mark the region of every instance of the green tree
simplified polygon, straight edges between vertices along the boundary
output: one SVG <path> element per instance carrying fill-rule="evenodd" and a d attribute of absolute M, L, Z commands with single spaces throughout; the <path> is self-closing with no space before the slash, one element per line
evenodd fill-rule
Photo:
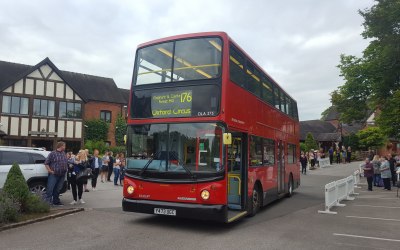
<path fill-rule="evenodd" d="M 381 114 L 377 116 L 376 122 L 382 129 L 385 133 L 391 136 L 398 138 L 400 138 L 400 90 L 397 90 L 391 98 L 387 99 L 381 109 Z"/>
<path fill-rule="evenodd" d="M 119 114 L 116 121 L 115 126 L 115 138 L 116 144 L 117 146 L 121 146 L 125 145 L 124 141 L 124 137 L 126 134 L 127 126 L 126 122 L 124 118 L 121 114 Z"/>
<path fill-rule="evenodd" d="M 358 150 L 360 148 L 359 143 L 359 139 L 357 135 L 355 134 L 351 134 L 347 136 L 344 136 L 343 139 L 343 145 L 347 146 L 346 147 L 350 146 L 353 151 Z"/>
<path fill-rule="evenodd" d="M 310 151 L 311 149 L 318 150 L 319 148 L 319 147 L 312 134 L 309 132 L 306 137 L 305 144 L 305 149 L 306 151 Z"/>
<path fill-rule="evenodd" d="M 332 104 L 336 106 L 341 116 L 341 121 L 347 123 L 365 120 L 369 110 L 381 110 L 380 116 L 378 124 L 391 136 L 396 136 L 396 130 L 391 129 L 387 126 L 391 125 L 393 120 L 385 121 L 389 118 L 395 116 L 400 117 L 399 109 L 392 111 L 386 107 L 388 100 L 393 100 L 394 95 L 400 88 L 400 1 L 396 0 L 376 0 L 375 5 L 367 9 L 358 12 L 364 19 L 364 31 L 362 34 L 363 38 L 371 40 L 368 46 L 364 51 L 361 58 L 349 55 L 341 55 L 341 61 L 339 66 L 338 66 L 345 81 L 344 85 L 340 87 L 331 94 L 331 98 Z M 385 113 L 391 112 L 390 116 Z"/>
<path fill-rule="evenodd" d="M 368 127 L 367 129 L 361 130 L 357 133 L 357 137 L 359 138 L 359 143 L 360 147 L 366 150 L 370 148 L 377 149 L 381 147 L 386 143 L 387 139 L 387 138 L 382 130 L 378 127 Z"/>
<path fill-rule="evenodd" d="M 3 188 L 3 192 L 10 198 L 11 198 L 15 201 L 20 205 L 20 211 L 24 211 L 26 206 L 27 200 L 31 194 L 30 193 L 29 188 L 23 175 L 18 164 L 14 163 L 9 171 Z"/>
<path fill-rule="evenodd" d="M 85 132 L 84 140 L 99 141 L 103 141 L 107 140 L 107 136 L 109 128 L 109 123 L 99 119 L 95 119 L 86 121 L 85 122 L 84 126 Z"/>

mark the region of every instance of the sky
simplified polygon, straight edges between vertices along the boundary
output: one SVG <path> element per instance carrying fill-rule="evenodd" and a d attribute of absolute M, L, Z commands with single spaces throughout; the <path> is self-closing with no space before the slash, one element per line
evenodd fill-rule
<path fill-rule="evenodd" d="M 132 76 L 136 48 L 139 44 L 156 39 L 181 34 L 211 31 L 225 31 L 237 43 L 290 95 L 298 102 L 300 120 L 312 120 L 321 118 L 321 113 L 330 106 L 330 93 L 344 83 L 337 66 L 340 62 L 340 54 L 360 56 L 369 43 L 361 37 L 363 19 L 357 12 L 375 5 L 373 0 L 252 0 L 245 1 L 233 0 L 86 0 L 66 0 L 62 1 L 46 0 L 0 0 L 0 60 L 31 65 L 35 65 L 47 57 L 61 70 L 113 78 L 118 87 L 129 89 Z"/>

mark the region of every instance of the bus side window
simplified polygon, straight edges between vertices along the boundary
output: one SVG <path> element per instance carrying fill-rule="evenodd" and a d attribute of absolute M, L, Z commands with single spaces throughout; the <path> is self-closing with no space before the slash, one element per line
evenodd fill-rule
<path fill-rule="evenodd" d="M 244 61 L 244 56 L 240 53 L 232 46 L 230 48 L 230 62 L 229 66 L 230 70 L 230 80 L 236 83 L 240 86 L 244 88 L 246 87 L 245 80 Z"/>

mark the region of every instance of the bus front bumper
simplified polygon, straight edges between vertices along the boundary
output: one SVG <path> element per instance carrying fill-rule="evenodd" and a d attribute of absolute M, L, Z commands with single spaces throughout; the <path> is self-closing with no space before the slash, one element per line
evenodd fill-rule
<path fill-rule="evenodd" d="M 123 211 L 132 212 L 144 213 L 151 214 L 155 214 L 156 209 L 171 209 L 176 211 L 176 215 L 169 215 L 184 218 L 195 219 L 217 221 L 222 222 L 226 222 L 227 216 L 227 205 L 215 205 L 193 204 L 185 203 L 167 202 L 159 201 L 139 200 L 123 198 L 122 205 Z"/>

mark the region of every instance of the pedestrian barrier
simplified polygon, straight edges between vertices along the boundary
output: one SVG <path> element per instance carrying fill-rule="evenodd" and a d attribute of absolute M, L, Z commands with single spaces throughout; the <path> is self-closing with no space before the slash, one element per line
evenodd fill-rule
<path fill-rule="evenodd" d="M 319 210 L 318 213 L 329 214 L 337 214 L 337 212 L 329 210 L 334 206 L 343 207 L 346 205 L 339 202 L 346 200 L 355 200 L 351 195 L 357 195 L 359 194 L 354 192 L 356 186 L 360 181 L 360 171 L 356 170 L 352 175 L 334 182 L 329 183 L 325 185 L 325 210 Z"/>
<path fill-rule="evenodd" d="M 360 172 L 361 171 L 357 170 L 353 173 L 354 183 L 354 187 L 357 188 L 362 188 L 358 186 L 357 186 L 360 182 Z"/>
<path fill-rule="evenodd" d="M 319 164 L 320 168 L 322 168 L 330 166 L 330 162 L 329 158 L 323 158 L 319 160 Z"/>
<path fill-rule="evenodd" d="M 346 200 L 353 200 L 356 198 L 349 196 L 352 195 L 358 195 L 358 193 L 355 193 L 354 190 L 354 178 L 353 176 L 349 176 L 346 178 L 346 182 L 347 194 Z"/>
<path fill-rule="evenodd" d="M 329 209 L 336 205 L 337 201 L 337 188 L 336 183 L 335 181 L 325 185 L 325 210 L 319 210 L 318 213 L 333 214 L 337 214 L 337 212 L 331 211 Z"/>
<path fill-rule="evenodd" d="M 340 202 L 344 200 L 347 196 L 347 178 L 343 179 L 341 179 L 337 181 L 336 180 L 337 192 L 337 202 L 336 206 L 345 206 L 345 204 L 341 204 Z"/>

